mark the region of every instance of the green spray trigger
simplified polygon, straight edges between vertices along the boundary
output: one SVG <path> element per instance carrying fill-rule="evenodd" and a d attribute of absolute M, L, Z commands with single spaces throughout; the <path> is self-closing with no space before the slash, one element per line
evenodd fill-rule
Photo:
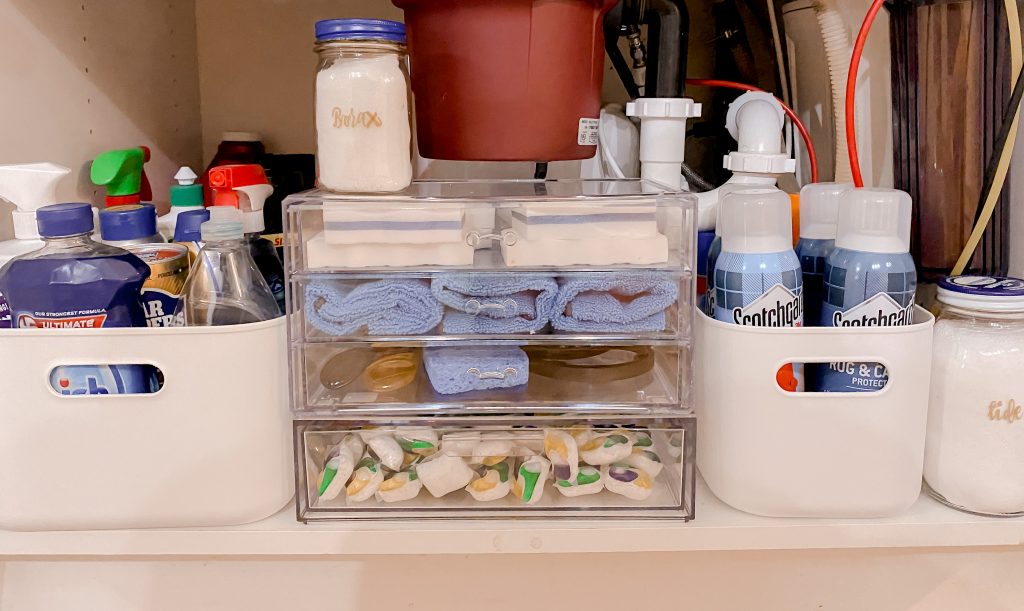
<path fill-rule="evenodd" d="M 105 186 L 107 190 L 105 201 L 107 207 L 118 205 L 135 204 L 152 198 L 150 187 L 144 171 L 144 165 L 150 158 L 150 151 L 146 146 L 128 149 L 107 151 L 97 156 L 93 162 L 90 174 L 92 182 L 98 186 Z"/>

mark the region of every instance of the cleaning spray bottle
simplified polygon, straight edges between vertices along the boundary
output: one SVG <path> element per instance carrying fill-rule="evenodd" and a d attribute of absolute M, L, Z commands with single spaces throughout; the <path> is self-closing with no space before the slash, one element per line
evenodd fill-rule
<path fill-rule="evenodd" d="M 273 293 L 282 313 L 285 312 L 285 286 L 283 266 L 272 243 L 261 236 L 265 226 L 263 211 L 265 201 L 274 191 L 268 180 L 262 167 L 255 164 L 221 166 L 211 169 L 208 175 L 209 183 L 212 190 L 214 207 L 231 206 L 241 210 L 245 238 L 250 250 L 250 254 Z"/>
<path fill-rule="evenodd" d="M 150 160 L 151 154 L 149 148 L 143 146 L 129 149 L 107 151 L 97 156 L 92 165 L 90 176 L 93 183 L 98 186 L 105 186 L 107 190 L 105 201 L 107 207 L 152 201 L 152 191 L 144 170 L 144 164 Z"/>
<path fill-rule="evenodd" d="M 722 249 L 713 269 L 715 280 L 713 303 L 714 318 L 722 322 L 746 326 L 771 327 L 800 327 L 803 323 L 802 274 L 799 261 L 792 247 L 792 218 L 790 198 L 778 189 L 757 189 L 731 192 L 722 199 L 720 221 L 722 241 Z M 803 389 L 803 367 L 798 364 L 786 364 L 777 373 L 778 384 L 785 390 L 797 393 Z"/>
<path fill-rule="evenodd" d="M 825 269 L 825 294 L 821 316 L 821 326 L 841 327 L 896 326 L 912 324 L 917 282 L 915 263 L 909 253 L 912 215 L 912 201 L 909 194 L 899 190 L 862 188 L 847 190 L 840 199 L 837 226 L 836 249 L 829 255 Z M 837 362 L 829 364 L 820 371 L 817 392 L 873 392 L 883 389 L 888 381 L 887 369 L 880 363 Z"/>
<path fill-rule="evenodd" d="M 179 215 L 185 212 L 204 209 L 204 187 L 196 182 L 198 177 L 190 167 L 185 166 L 180 168 L 173 178 L 179 183 L 170 187 L 170 209 L 168 213 L 158 218 L 157 224 L 159 232 L 168 240 L 173 240 L 177 221 Z"/>
<path fill-rule="evenodd" d="M 56 203 L 56 187 L 61 178 L 69 174 L 71 169 L 51 163 L 33 163 L 31 164 L 5 165 L 0 166 L 0 198 L 7 200 L 17 207 L 12 213 L 15 239 L 0 242 L 0 268 L 13 258 L 42 248 L 44 243 L 40 238 L 37 227 L 36 212 L 39 208 Z"/>

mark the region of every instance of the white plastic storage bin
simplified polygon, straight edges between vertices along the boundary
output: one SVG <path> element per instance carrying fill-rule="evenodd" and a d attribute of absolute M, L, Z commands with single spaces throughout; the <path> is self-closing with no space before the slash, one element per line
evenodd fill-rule
<path fill-rule="evenodd" d="M 259 520 L 279 511 L 292 498 L 294 481 L 287 390 L 287 365 L 284 318 L 246 325 L 206 328 L 35 330 L 7 330 L 0 341 L 0 386 L 5 394 L 0 406 L 0 528 L 18 530 L 60 530 L 233 525 Z M 164 385 L 154 394 L 61 396 L 51 388 L 49 374 L 57 365 L 153 364 L 163 373 Z"/>
<path fill-rule="evenodd" d="M 933 316 L 918 307 L 913 325 L 903 327 L 823 328 L 758 328 L 721 323 L 698 312 L 696 323 L 695 375 L 699 445 L 697 466 L 709 487 L 720 499 L 739 510 L 772 517 L 882 517 L 898 514 L 910 507 L 920 495 L 930 379 Z M 788 393 L 779 387 L 775 376 L 784 363 L 877 362 L 887 366 L 890 378 L 882 391 L 870 393 Z"/>

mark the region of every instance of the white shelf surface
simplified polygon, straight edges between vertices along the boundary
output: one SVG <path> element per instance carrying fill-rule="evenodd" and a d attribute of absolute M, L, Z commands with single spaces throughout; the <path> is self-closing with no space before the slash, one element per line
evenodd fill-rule
<path fill-rule="evenodd" d="M 957 512 L 923 495 L 907 514 L 894 518 L 862 520 L 842 519 L 777 519 L 749 515 L 724 505 L 699 481 L 696 520 L 689 523 L 668 520 L 594 521 L 520 520 L 515 521 L 465 520 L 399 522 L 365 521 L 342 521 L 303 525 L 296 522 L 290 505 L 274 516 L 254 524 L 232 527 L 108 531 L 20 532 L 0 531 L 0 560 L 64 557 L 87 558 L 162 557 L 299 557 L 369 555 L 527 553 L 585 553 L 939 547 L 1014 546 L 1024 543 L 1024 519 L 988 518 Z"/>

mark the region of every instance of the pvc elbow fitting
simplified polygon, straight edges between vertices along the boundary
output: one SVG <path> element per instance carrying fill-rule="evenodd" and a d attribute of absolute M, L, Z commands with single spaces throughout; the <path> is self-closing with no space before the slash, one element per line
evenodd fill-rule
<path fill-rule="evenodd" d="M 723 166 L 734 172 L 769 174 L 779 174 L 795 172 L 796 162 L 782 151 L 782 131 L 784 124 L 785 114 L 781 105 L 772 95 L 765 92 L 747 92 L 739 97 L 730 105 L 726 121 L 726 126 L 729 132 L 738 143 L 738 150 L 726 156 Z"/>

